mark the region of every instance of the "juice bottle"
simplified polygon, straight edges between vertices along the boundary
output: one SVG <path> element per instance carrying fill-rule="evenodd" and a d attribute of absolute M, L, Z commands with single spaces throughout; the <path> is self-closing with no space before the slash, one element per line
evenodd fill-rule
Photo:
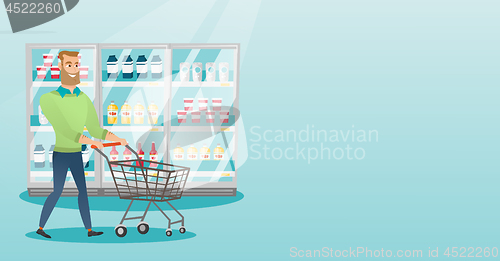
<path fill-rule="evenodd" d="M 151 124 L 157 124 L 158 118 L 158 108 L 156 104 L 155 104 L 153 100 L 148 107 L 148 123 Z"/>
<path fill-rule="evenodd" d="M 200 159 L 203 160 L 210 160 L 210 150 L 206 145 L 205 143 L 202 148 L 200 150 Z"/>
<path fill-rule="evenodd" d="M 125 146 L 125 151 L 123 153 L 123 159 L 126 160 L 131 160 L 132 156 L 132 154 L 130 150 L 126 147 Z M 125 164 L 131 165 L 131 162 L 126 162 Z"/>
<path fill-rule="evenodd" d="M 122 104 L 121 111 L 121 123 L 124 124 L 130 124 L 131 122 L 131 111 L 132 109 L 130 105 L 129 105 L 126 100 L 123 106 Z"/>
<path fill-rule="evenodd" d="M 115 146 L 113 146 L 111 151 L 110 154 L 110 161 L 117 161 L 119 157 L 119 155 L 118 151 L 117 151 Z M 112 167 L 116 167 L 118 165 L 115 165 L 111 164 Z"/>
<path fill-rule="evenodd" d="M 184 152 L 183 148 L 180 147 L 180 144 L 177 144 L 177 146 L 174 150 L 174 160 L 184 160 Z"/>
<path fill-rule="evenodd" d="M 114 124 L 118 123 L 117 119 L 118 111 L 118 106 L 114 104 L 114 101 L 111 101 L 111 104 L 108 106 L 107 111 L 108 109 L 108 114 L 107 118 L 108 120 L 108 124 Z"/>
<path fill-rule="evenodd" d="M 152 147 L 150 153 L 150 161 L 158 161 L 158 154 L 155 148 L 155 142 L 152 142 Z M 153 168 L 157 167 L 157 164 L 152 163 L 151 162 L 150 167 Z"/>
<path fill-rule="evenodd" d="M 144 122 L 144 106 L 138 101 L 136 105 L 134 107 L 134 124 L 143 124 Z"/>
<path fill-rule="evenodd" d="M 144 152 L 141 147 L 141 143 L 138 143 L 138 149 L 137 154 L 139 155 L 139 159 L 143 160 L 144 158 Z M 137 161 L 136 163 L 136 167 L 137 166 L 143 167 L 144 166 L 142 161 Z"/>
<path fill-rule="evenodd" d="M 197 150 L 192 144 L 188 149 L 187 152 L 187 160 L 197 160 L 198 151 Z"/>
<path fill-rule="evenodd" d="M 217 146 L 214 150 L 214 160 L 223 160 L 224 158 L 224 149 L 219 145 L 221 144 L 217 144 Z"/>

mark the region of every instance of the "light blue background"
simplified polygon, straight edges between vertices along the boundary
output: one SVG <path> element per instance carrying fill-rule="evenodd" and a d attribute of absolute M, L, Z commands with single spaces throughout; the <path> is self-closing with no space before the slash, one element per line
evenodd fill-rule
<path fill-rule="evenodd" d="M 309 249 L 362 247 L 397 250 L 420 249 L 427 255 L 428 247 L 439 248 L 442 259 L 445 247 L 500 247 L 500 232 L 498 202 L 500 126 L 498 122 L 500 66 L 500 6 L 497 1 L 485 0 L 453 1 L 449 0 L 263 1 L 254 0 L 154 1 L 103 1 L 83 0 L 68 14 L 48 23 L 24 32 L 12 34 L 6 14 L 0 11 L 2 100 L 0 104 L 2 175 L 0 186 L 1 228 L 0 244 L 2 255 L 10 260 L 40 259 L 45 260 L 142 260 L 146 258 L 205 260 L 278 260 L 290 258 L 290 248 Z M 25 99 L 25 43 L 67 43 L 240 42 L 242 48 L 240 107 L 248 139 L 256 139 L 250 132 L 251 126 L 261 126 L 261 132 L 267 129 L 300 130 L 313 125 L 315 129 L 377 129 L 380 141 L 350 146 L 362 146 L 367 152 L 364 160 L 317 160 L 308 165 L 306 160 L 248 160 L 238 171 L 238 190 L 246 196 L 237 203 L 217 207 L 184 210 L 188 230 L 197 235 L 186 240 L 140 244 L 81 244 L 41 241 L 24 236 L 37 228 L 41 206 L 23 201 L 18 196 L 26 190 Z M 56 208 L 46 229 L 83 227 L 78 212 L 74 209 Z M 92 214 L 94 226 L 108 228 L 106 236 L 111 242 L 118 242 L 111 232 L 123 212 L 94 210 Z M 149 221 L 152 227 L 164 228 L 163 220 L 156 211 Z M 266 144 L 271 147 L 295 147 L 295 142 Z M 83 228 L 75 230 L 75 237 L 86 241 Z M 304 147 L 318 147 L 318 143 L 300 143 Z M 137 242 L 146 242 L 149 235 L 138 237 Z M 345 147 L 346 143 L 329 145 Z"/>

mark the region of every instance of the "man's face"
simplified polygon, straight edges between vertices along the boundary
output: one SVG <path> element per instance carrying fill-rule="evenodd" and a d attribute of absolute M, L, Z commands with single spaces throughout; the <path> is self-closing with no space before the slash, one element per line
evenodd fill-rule
<path fill-rule="evenodd" d="M 57 64 L 60 69 L 61 81 L 62 84 L 69 85 L 76 85 L 80 83 L 80 77 L 79 73 L 80 71 L 78 65 L 79 61 L 78 57 L 74 57 L 66 55 L 63 55 L 63 56 L 61 60 L 61 63 Z"/>

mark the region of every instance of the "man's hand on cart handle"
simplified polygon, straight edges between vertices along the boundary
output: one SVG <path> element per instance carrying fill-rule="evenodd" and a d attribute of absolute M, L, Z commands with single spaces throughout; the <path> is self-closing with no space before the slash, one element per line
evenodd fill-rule
<path fill-rule="evenodd" d="M 128 145 L 128 142 L 124 139 L 120 138 L 111 132 L 108 132 L 106 136 L 106 140 L 111 141 L 118 142 L 123 146 Z"/>
<path fill-rule="evenodd" d="M 98 141 L 93 141 L 92 145 L 91 143 L 91 148 L 95 149 L 96 148 L 103 149 L 104 147 L 103 143 Z"/>

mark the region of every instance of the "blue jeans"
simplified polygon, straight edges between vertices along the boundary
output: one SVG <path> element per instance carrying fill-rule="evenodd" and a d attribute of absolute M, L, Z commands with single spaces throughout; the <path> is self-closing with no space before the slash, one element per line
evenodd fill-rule
<path fill-rule="evenodd" d="M 78 199 L 80 214 L 86 229 L 91 229 L 91 222 L 88 199 L 82 156 L 82 152 L 66 153 L 53 151 L 53 191 L 47 198 L 42 209 L 39 226 L 43 228 L 52 212 L 63 190 L 66 179 L 68 168 L 70 169 L 79 192 Z"/>

